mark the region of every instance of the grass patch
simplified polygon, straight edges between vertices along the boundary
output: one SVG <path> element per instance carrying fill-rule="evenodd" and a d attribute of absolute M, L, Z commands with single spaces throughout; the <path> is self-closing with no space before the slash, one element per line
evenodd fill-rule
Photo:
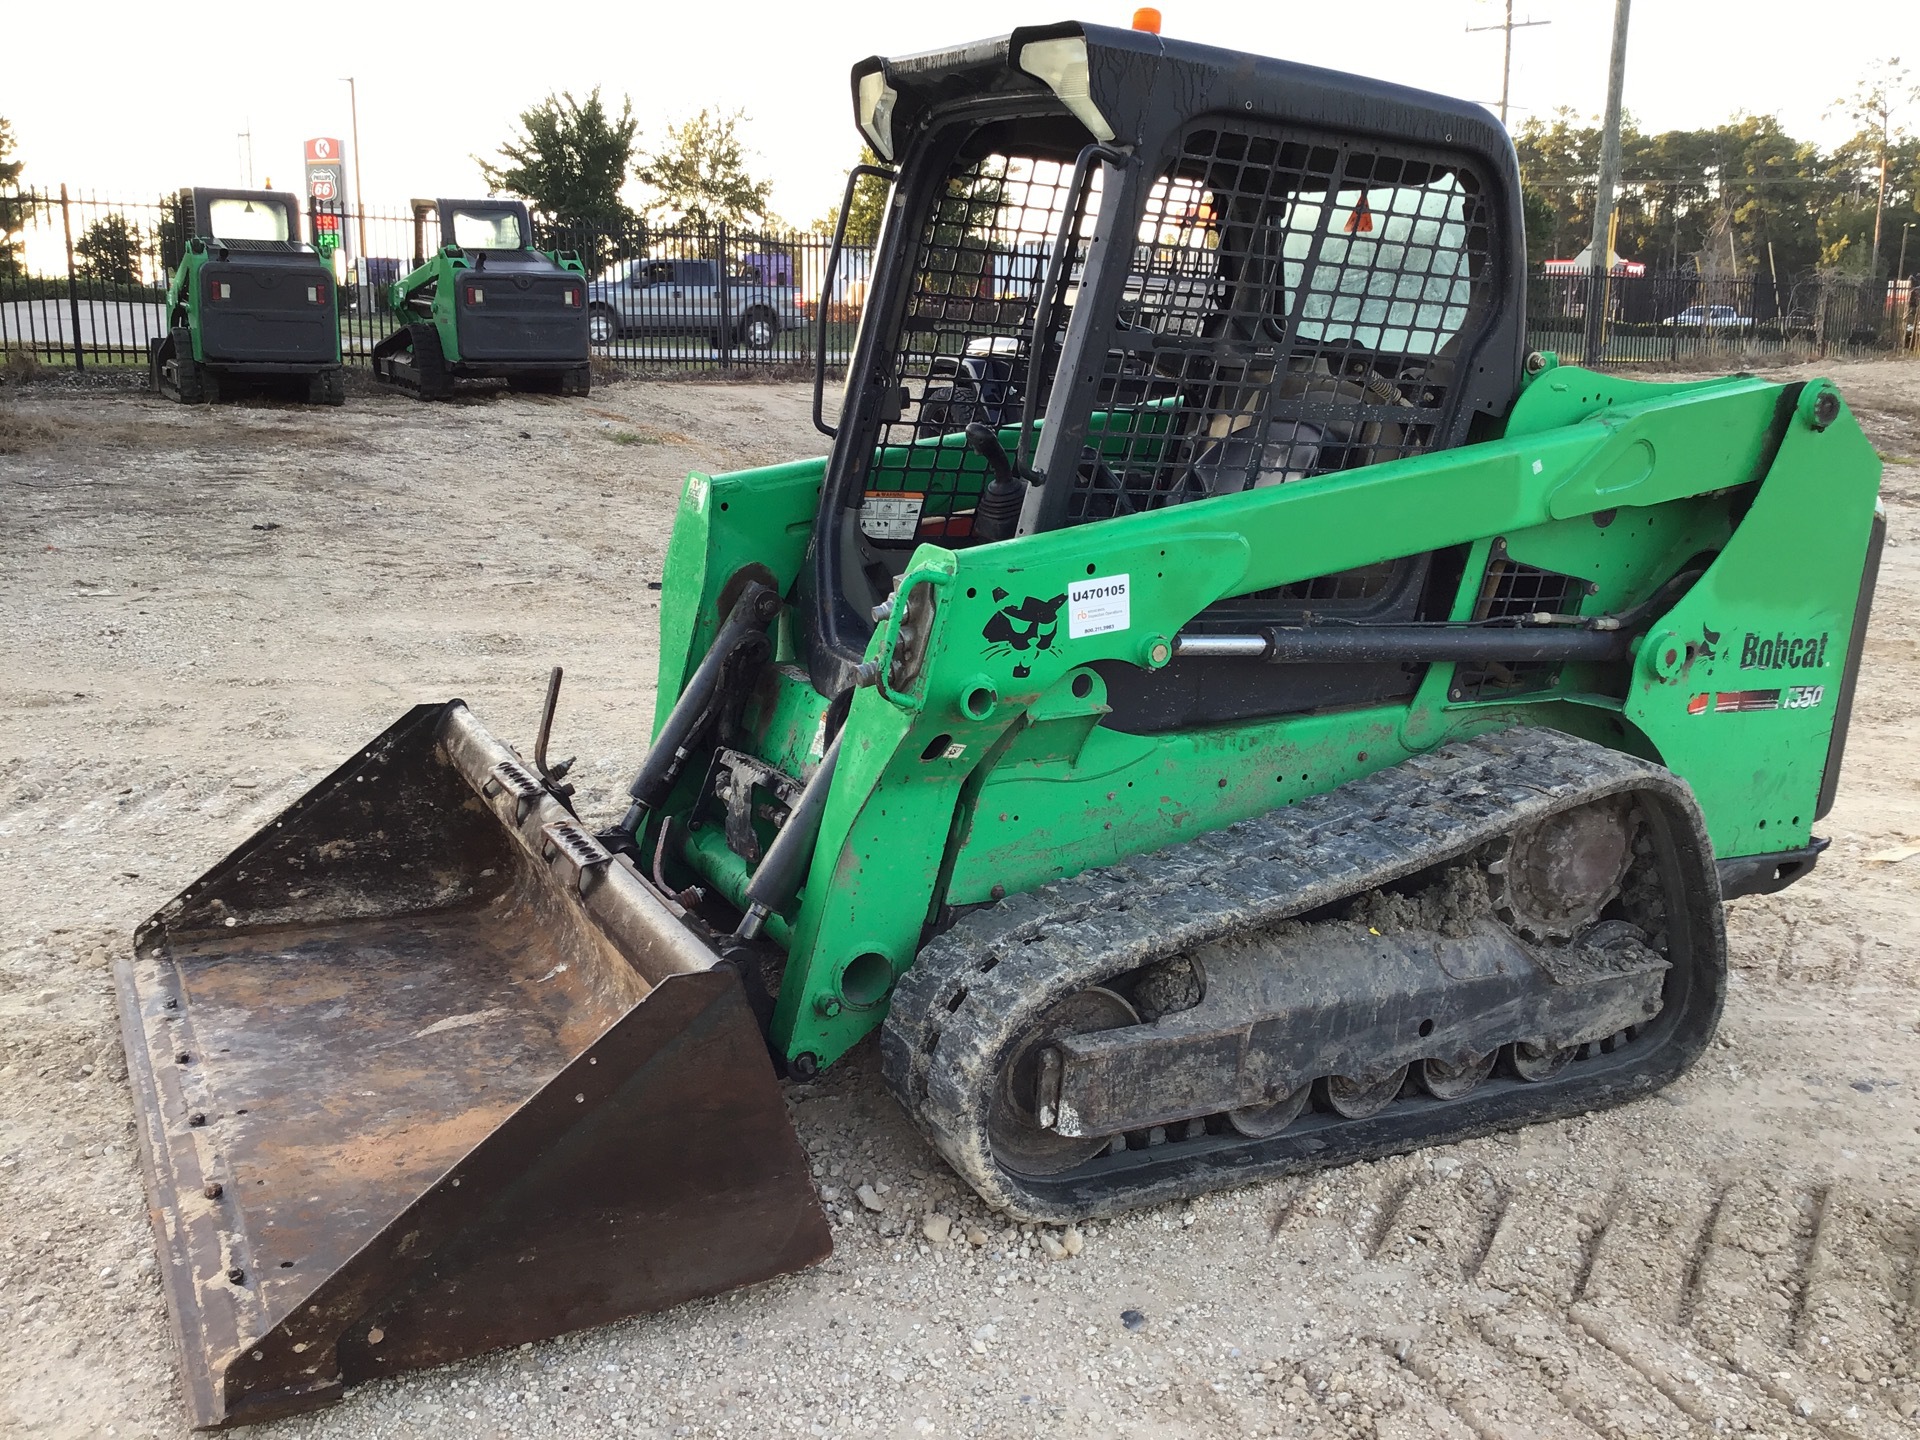
<path fill-rule="evenodd" d="M 601 434 L 612 443 L 623 446 L 685 445 L 693 443 L 688 437 L 677 432 L 657 430 L 649 427 L 630 428 L 607 420 L 600 427 Z"/>
<path fill-rule="evenodd" d="M 0 455 L 20 455 L 52 446 L 63 437 L 64 428 L 41 417 L 12 414 L 0 410 Z"/>

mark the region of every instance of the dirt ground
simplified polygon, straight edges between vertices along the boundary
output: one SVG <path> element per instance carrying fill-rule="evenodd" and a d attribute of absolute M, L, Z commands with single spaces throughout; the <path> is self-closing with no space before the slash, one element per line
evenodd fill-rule
<path fill-rule="evenodd" d="M 1871 858 L 1920 838 L 1920 768 L 1910 719 L 1920 673 L 1920 365 L 1834 367 L 1882 454 L 1891 533 L 1827 861 L 1800 887 L 1731 907 L 1733 982 L 1720 1039 L 1693 1071 L 1658 1097 L 1601 1115 L 1086 1225 L 1075 1243 L 999 1223 L 953 1181 L 883 1093 L 871 1044 L 790 1100 L 833 1215 L 837 1255 L 818 1270 L 711 1302 L 353 1392 L 334 1410 L 260 1428 L 265 1437 L 1063 1435 L 1455 1437 L 1912 1436 L 1920 1393 L 1920 865 Z M 579 402 L 508 396 L 440 406 L 359 394 L 339 413 L 270 406 L 187 411 L 131 391 L 52 384 L 0 389 L 0 1335 L 0 1433 L 41 1436 L 180 1436 L 184 1411 L 144 1208 L 109 969 L 137 923 L 413 702 L 463 695 L 497 734 L 528 745 L 549 664 L 569 670 L 556 747 L 577 754 L 590 819 L 606 813 L 642 753 L 651 710 L 660 565 L 680 476 L 816 451 L 804 387 L 628 383 Z M 934 1210 L 956 1222 L 945 1245 L 922 1238 Z M 879 1214 L 853 1200 L 863 1182 L 878 1191 Z"/>

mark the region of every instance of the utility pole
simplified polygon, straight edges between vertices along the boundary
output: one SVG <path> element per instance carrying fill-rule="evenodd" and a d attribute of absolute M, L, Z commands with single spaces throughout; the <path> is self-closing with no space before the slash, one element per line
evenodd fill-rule
<path fill-rule="evenodd" d="M 358 255 L 364 260 L 367 254 L 365 227 L 365 200 L 361 185 L 360 148 L 357 125 L 357 88 L 354 77 L 342 77 L 350 88 L 351 130 L 353 151 L 354 183 L 353 201 L 357 217 L 358 239 Z"/>
<path fill-rule="evenodd" d="M 246 179 L 246 188 L 251 189 L 254 184 L 254 166 L 249 117 L 247 129 L 237 133 L 236 139 L 241 142 L 244 156 L 244 168 Z"/>
<path fill-rule="evenodd" d="M 1586 308 L 1586 364 L 1596 363 L 1604 336 L 1606 280 L 1612 270 L 1611 227 L 1615 189 L 1618 183 L 1623 87 L 1631 0 L 1616 0 L 1607 100 L 1589 254 L 1589 302 Z"/>
<path fill-rule="evenodd" d="M 1888 166 L 1889 124 L 1883 117 L 1880 141 L 1880 161 L 1876 194 L 1876 204 L 1869 274 L 1874 278 L 1878 278 L 1878 258 L 1880 253 L 1883 221 L 1887 188 Z"/>
<path fill-rule="evenodd" d="M 1501 24 L 1476 27 L 1468 25 L 1466 33 L 1479 33 L 1497 30 L 1504 32 L 1503 43 L 1503 67 L 1499 117 L 1503 127 L 1507 126 L 1510 88 L 1513 31 L 1518 28 L 1528 28 L 1547 25 L 1553 22 L 1532 20 L 1516 22 L 1513 17 L 1513 0 L 1505 0 L 1505 18 Z"/>

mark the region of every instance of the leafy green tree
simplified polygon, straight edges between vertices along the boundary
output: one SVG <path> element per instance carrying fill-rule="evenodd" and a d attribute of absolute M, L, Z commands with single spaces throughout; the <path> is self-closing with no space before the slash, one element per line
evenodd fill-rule
<path fill-rule="evenodd" d="M 1818 245 L 1817 218 L 1825 202 L 1826 182 L 1816 147 L 1785 134 L 1775 117 L 1742 115 L 1712 131 L 1717 149 L 1721 200 L 1729 212 L 1734 246 L 1743 272 L 1797 271 L 1813 265 Z"/>
<path fill-rule="evenodd" d="M 1594 192 L 1597 185 L 1600 129 L 1594 124 L 1581 125 L 1573 111 L 1562 106 L 1549 121 L 1531 117 L 1514 135 L 1524 184 L 1544 202 L 1529 223 L 1529 259 L 1533 259 L 1536 246 L 1546 251 L 1537 258 L 1573 258 L 1584 246 L 1590 233 Z"/>
<path fill-rule="evenodd" d="M 736 224 L 749 220 L 764 223 L 770 219 L 771 180 L 754 178 L 748 167 L 746 147 L 738 132 L 744 111 L 723 112 L 704 107 L 696 115 L 667 129 L 665 143 L 656 151 L 643 155 L 635 171 L 636 178 L 653 190 L 656 197 L 645 209 L 649 218 L 664 223 L 679 223 L 703 226 L 722 222 Z"/>
<path fill-rule="evenodd" d="M 141 236 L 122 214 L 113 212 L 91 223 L 74 244 L 75 254 L 79 257 L 81 273 L 99 281 L 129 285 L 138 283 L 143 246 Z"/>
<path fill-rule="evenodd" d="M 1535 267 L 1550 258 L 1558 258 L 1555 249 L 1555 233 L 1558 217 L 1553 200 L 1548 193 L 1523 181 L 1521 195 L 1528 264 Z"/>
<path fill-rule="evenodd" d="M 856 182 L 848 212 L 845 240 L 851 246 L 870 247 L 876 243 L 885 211 L 889 190 L 888 183 L 876 175 L 865 174 Z M 816 234 L 832 235 L 838 221 L 840 206 L 834 205 L 812 227 Z M 859 164 L 880 165 L 880 160 L 870 148 L 862 146 Z"/>
<path fill-rule="evenodd" d="M 20 181 L 25 161 L 13 158 L 15 143 L 10 122 L 0 116 L 0 274 L 17 274 L 22 264 L 20 253 L 22 234 L 36 206 L 32 200 L 20 194 Z"/>
<path fill-rule="evenodd" d="M 1834 200 L 1829 167 L 1816 148 L 1784 133 L 1775 117 L 1740 115 L 1715 128 L 1644 134 L 1629 123 L 1623 129 L 1616 251 L 1660 271 L 1702 270 L 1761 274 L 1773 265 L 1785 274 L 1815 265 L 1822 245 L 1818 226 Z M 1550 235 L 1553 256 L 1572 256 L 1587 243 L 1596 181 L 1599 130 L 1564 109 L 1551 119 L 1523 123 L 1515 137 L 1526 187 L 1545 196 L 1553 214 L 1528 213 L 1530 260 L 1542 233 Z"/>
<path fill-rule="evenodd" d="M 625 228 L 636 218 L 621 196 L 639 130 L 627 98 L 617 118 L 608 111 L 597 86 L 582 103 L 565 91 L 553 94 L 520 115 L 518 129 L 499 149 L 500 163 L 475 158 L 490 189 L 523 197 L 554 224 L 564 228 Z"/>
<path fill-rule="evenodd" d="M 1856 85 L 1853 91 L 1835 101 L 1835 109 L 1856 124 L 1856 134 L 1835 154 L 1843 175 L 1850 168 L 1856 177 L 1870 181 L 1873 210 L 1868 272 L 1879 275 L 1887 186 L 1897 150 L 1910 138 L 1899 119 L 1909 106 L 1920 104 L 1920 87 L 1895 56 L 1878 62 Z"/>

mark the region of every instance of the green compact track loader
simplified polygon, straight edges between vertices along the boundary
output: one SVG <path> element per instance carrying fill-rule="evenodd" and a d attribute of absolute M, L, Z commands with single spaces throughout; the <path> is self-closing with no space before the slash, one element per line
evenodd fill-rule
<path fill-rule="evenodd" d="M 653 746 L 619 806 L 583 806 L 546 749 L 558 676 L 532 756 L 514 753 L 458 699 L 418 706 L 144 925 L 118 977 L 164 1270 L 201 1425 L 311 1406 L 351 1383 L 712 1293 L 820 1260 L 830 1238 L 780 1096 L 874 1036 L 887 1085 L 932 1146 L 991 1206 L 1028 1221 L 1090 1216 L 1586 1112 L 1648 1096 L 1693 1064 L 1713 1034 L 1727 990 L 1725 899 L 1785 887 L 1815 866 L 1840 767 L 1881 540 L 1878 459 L 1832 384 L 1737 377 L 1665 385 L 1595 373 L 1527 349 L 1520 181 L 1510 140 L 1483 108 L 1366 79 L 1119 30 L 1065 23 L 853 70 L 856 122 L 892 190 L 860 331 L 825 457 L 686 480 L 666 560 Z M 496 290 L 463 249 L 437 273 Z"/>
<path fill-rule="evenodd" d="M 585 272 L 577 255 L 534 248 L 529 211 L 520 201 L 414 200 L 415 268 L 391 288 L 391 306 L 400 323 L 372 352 L 375 376 L 427 398 L 450 397 L 459 378 L 504 378 L 512 389 L 585 396 L 591 385 Z M 426 248 L 430 225 L 439 239 L 434 249 Z"/>
<path fill-rule="evenodd" d="M 293 385 L 311 403 L 341 405 L 344 398 L 335 278 L 311 245 L 299 240 L 299 214 L 294 196 L 283 192 L 195 188 L 182 191 L 176 204 L 182 243 L 178 254 L 166 257 L 173 272 L 167 300 L 165 333 L 149 343 L 150 377 L 154 390 L 188 404 L 218 400 L 230 382 Z"/>

